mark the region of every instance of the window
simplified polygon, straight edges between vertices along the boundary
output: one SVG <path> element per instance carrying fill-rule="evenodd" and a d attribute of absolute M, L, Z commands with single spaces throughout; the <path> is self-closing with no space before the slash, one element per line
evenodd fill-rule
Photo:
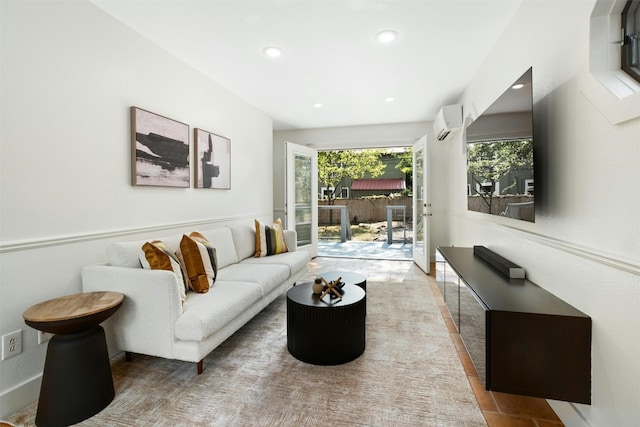
<path fill-rule="evenodd" d="M 532 179 L 525 179 L 525 194 L 529 194 L 532 195 L 534 194 L 534 180 Z"/>
<path fill-rule="evenodd" d="M 500 193 L 500 183 L 498 182 L 493 183 L 491 182 L 483 182 L 481 183 L 476 183 L 476 192 L 479 194 L 490 194 L 499 195 Z"/>
<path fill-rule="evenodd" d="M 320 195 L 321 199 L 330 199 L 331 197 L 347 199 L 350 197 L 350 189 L 347 187 L 342 187 L 340 191 L 336 192 L 333 187 L 321 187 Z"/>
<path fill-rule="evenodd" d="M 628 0 L 622 13 L 622 18 L 621 22 L 623 34 L 623 43 L 621 51 L 622 55 L 622 69 L 636 80 L 640 82 L 640 70 L 639 66 L 640 46 L 640 0 Z"/>
<path fill-rule="evenodd" d="M 334 188 L 332 187 L 321 187 L 321 198 L 324 199 L 330 199 L 332 195 L 334 192 Z"/>
<path fill-rule="evenodd" d="M 621 60 L 623 47 L 621 30 L 624 26 L 622 21 L 623 13 L 627 8 L 634 11 L 633 16 L 635 31 L 629 34 L 638 34 L 640 24 L 638 0 L 595 0 L 589 27 L 589 72 L 581 82 L 583 92 L 591 102 L 608 120 L 612 124 L 616 125 L 632 119 L 640 118 L 640 81 L 633 77 L 622 68 Z"/>

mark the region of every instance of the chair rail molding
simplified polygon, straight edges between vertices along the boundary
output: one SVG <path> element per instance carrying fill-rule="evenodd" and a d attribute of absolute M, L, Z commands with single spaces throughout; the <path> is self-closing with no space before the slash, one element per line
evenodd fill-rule
<path fill-rule="evenodd" d="M 222 224 L 242 220 L 250 220 L 261 217 L 270 217 L 270 214 L 254 215 L 246 215 L 230 217 L 224 217 L 211 219 L 170 223 L 166 224 L 117 230 L 105 231 L 67 235 L 27 240 L 0 243 L 0 254 L 4 253 L 35 249 L 54 246 L 80 243 L 88 241 L 98 240 L 154 232 L 169 230 L 188 227 L 195 227 L 214 224 Z"/>
<path fill-rule="evenodd" d="M 473 222 L 485 226 L 493 227 L 503 231 L 542 245 L 604 265 L 610 267 L 633 274 L 640 275 L 640 264 L 635 260 L 625 258 L 617 254 L 609 254 L 602 251 L 559 239 L 533 231 L 506 224 L 494 222 L 488 222 L 480 219 L 460 214 L 449 213 L 450 215 L 455 216 L 467 222 Z"/>

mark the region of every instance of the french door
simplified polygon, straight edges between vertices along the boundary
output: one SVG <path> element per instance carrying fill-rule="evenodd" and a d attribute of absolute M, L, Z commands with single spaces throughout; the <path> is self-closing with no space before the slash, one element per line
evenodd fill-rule
<path fill-rule="evenodd" d="M 413 220 L 414 228 L 413 251 L 413 260 L 425 273 L 429 274 L 430 270 L 429 226 L 430 220 L 430 204 L 428 201 L 428 166 L 427 157 L 426 136 L 422 136 L 413 146 Z"/>
<path fill-rule="evenodd" d="M 285 228 L 291 230 L 297 230 L 297 244 L 298 250 L 305 250 L 311 253 L 312 257 L 317 257 L 318 221 L 317 215 L 318 211 L 317 151 L 307 147 L 287 142 L 285 146 L 286 152 L 286 167 Z"/>

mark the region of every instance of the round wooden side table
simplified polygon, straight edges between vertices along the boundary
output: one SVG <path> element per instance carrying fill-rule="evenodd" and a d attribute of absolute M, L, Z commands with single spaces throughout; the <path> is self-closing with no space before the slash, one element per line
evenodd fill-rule
<path fill-rule="evenodd" d="M 55 334 L 51 339 L 48 345 L 36 417 L 36 426 L 58 426 L 75 424 L 96 414 L 109 405 L 115 395 L 104 330 L 99 324 L 108 318 L 120 308 L 124 298 L 123 294 L 116 292 L 92 292 L 65 296 L 33 305 L 22 314 L 26 324 L 38 330 Z"/>

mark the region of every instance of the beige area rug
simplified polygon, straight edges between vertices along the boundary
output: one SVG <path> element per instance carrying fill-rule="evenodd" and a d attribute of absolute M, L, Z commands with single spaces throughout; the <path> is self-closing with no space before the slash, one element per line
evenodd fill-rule
<path fill-rule="evenodd" d="M 336 366 L 315 366 L 298 361 L 287 351 L 286 300 L 284 294 L 206 358 L 203 375 L 196 375 L 195 364 L 137 355 L 128 363 L 121 354 L 112 360 L 116 397 L 110 406 L 94 417 L 78 425 L 87 426 L 486 426 L 485 422 L 427 282 L 406 282 L 390 284 L 369 281 L 367 288 L 366 350 L 356 361 Z M 34 425 L 36 403 L 7 419 L 21 426 Z"/>

